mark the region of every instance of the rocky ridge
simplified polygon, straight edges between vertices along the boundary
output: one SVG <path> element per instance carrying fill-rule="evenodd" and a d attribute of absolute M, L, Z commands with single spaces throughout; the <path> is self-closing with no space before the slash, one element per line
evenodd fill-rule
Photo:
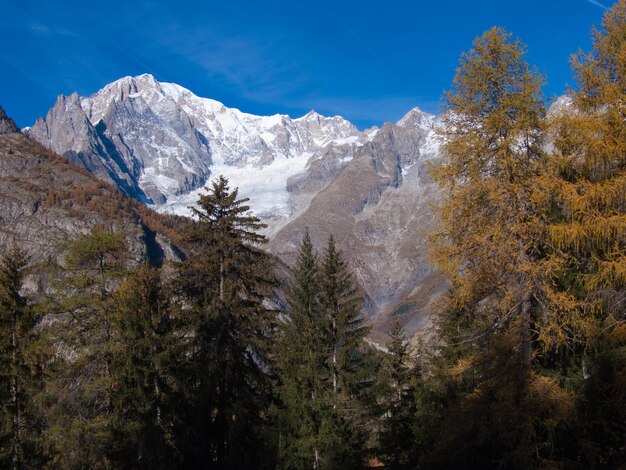
<path fill-rule="evenodd" d="M 3 135 L 20 132 L 19 128 L 16 125 L 12 119 L 7 116 L 3 108 L 0 105 L 0 135 Z"/>
<path fill-rule="evenodd" d="M 90 97 L 60 96 L 45 118 L 40 118 L 29 130 L 29 135 L 47 147 L 82 165 L 93 173 L 116 184 L 128 194 L 142 201 L 159 206 L 169 202 L 169 211 L 184 210 L 189 202 L 176 199 L 203 186 L 209 177 L 219 174 L 273 167 L 271 173 L 288 176 L 302 170 L 311 156 L 329 145 L 342 147 L 340 158 L 346 158 L 352 147 L 367 140 L 368 136 L 341 117 L 323 117 L 313 111 L 296 120 L 285 115 L 257 116 L 226 107 L 217 101 L 198 97 L 188 90 L 175 84 L 157 82 L 153 76 L 147 74 L 134 77 L 125 77 L 108 85 Z M 278 207 L 262 207 L 259 212 L 279 212 L 284 215 L 288 201 Z M 266 191 L 277 192 L 273 187 Z"/>
<path fill-rule="evenodd" d="M 150 218 L 161 221 L 163 217 L 145 208 L 76 165 L 46 149 L 23 134 L 4 115 L 0 116 L 0 249 L 5 250 L 18 246 L 25 250 L 33 263 L 44 262 L 57 257 L 64 241 L 88 232 L 96 226 L 124 232 L 132 261 L 136 263 L 149 262 L 155 265 L 160 265 L 167 260 L 179 260 L 182 253 L 168 236 L 154 227 Z"/>

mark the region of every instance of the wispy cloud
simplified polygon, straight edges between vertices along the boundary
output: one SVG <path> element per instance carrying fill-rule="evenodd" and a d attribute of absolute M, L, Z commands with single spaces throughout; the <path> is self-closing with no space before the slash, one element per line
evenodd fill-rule
<path fill-rule="evenodd" d="M 586 0 L 587 2 L 604 10 L 606 10 L 609 8 L 597 0 Z"/>
<path fill-rule="evenodd" d="M 30 23 L 28 27 L 31 32 L 38 35 L 48 37 L 53 37 L 57 36 L 64 37 L 75 37 L 78 35 L 76 33 L 66 28 L 62 27 L 51 27 L 47 25 L 35 21 Z"/>
<path fill-rule="evenodd" d="M 189 29 L 172 23 L 156 40 L 171 52 L 200 68 L 213 83 L 219 83 L 236 91 L 241 97 L 259 102 L 275 102 L 298 90 L 306 83 L 310 81 L 307 73 L 298 66 L 296 56 L 280 38 L 269 40 L 252 39 L 238 34 L 218 34 L 207 28 Z"/>

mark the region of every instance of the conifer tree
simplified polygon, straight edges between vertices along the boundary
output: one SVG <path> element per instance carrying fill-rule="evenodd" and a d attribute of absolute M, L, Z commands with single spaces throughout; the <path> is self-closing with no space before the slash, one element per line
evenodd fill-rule
<path fill-rule="evenodd" d="M 551 123 L 555 137 L 554 151 L 550 155 L 550 172 L 542 179 L 537 199 L 544 211 L 547 226 L 546 233 L 549 249 L 542 267 L 549 287 L 543 298 L 545 313 L 539 329 L 547 358 L 560 365 L 559 372 L 581 395 L 582 427 L 576 429 L 578 443 L 570 457 L 580 460 L 580 447 L 590 466 L 617 465 L 626 458 L 623 445 L 626 434 L 626 387 L 626 317 L 624 313 L 624 289 L 626 282 L 626 121 L 626 1 L 621 0 L 605 13 L 601 29 L 593 31 L 593 47 L 590 53 L 579 53 L 572 59 L 578 85 L 572 93 L 572 101 L 557 112 Z"/>
<path fill-rule="evenodd" d="M 258 460 L 258 454 L 262 445 L 260 432 L 269 395 L 269 384 L 266 372 L 268 363 L 268 337 L 275 325 L 274 312 L 265 306 L 264 301 L 270 294 L 275 284 L 272 272 L 272 260 L 260 247 L 267 239 L 255 232 L 265 226 L 255 217 L 248 214 L 247 199 L 238 199 L 238 189 L 230 191 L 227 178 L 220 177 L 213 182 L 208 194 L 199 196 L 199 208 L 191 208 L 198 221 L 188 237 L 193 251 L 182 270 L 182 283 L 185 293 L 196 305 L 190 324 L 193 336 L 190 353 L 193 366 L 192 396 L 195 425 L 191 426 L 184 440 L 191 445 L 189 465 L 211 465 L 217 468 L 236 468 L 247 467 Z"/>
<path fill-rule="evenodd" d="M 294 270 L 295 280 L 288 298 L 291 309 L 286 320 L 280 327 L 280 337 L 277 347 L 277 363 L 280 382 L 280 395 L 283 409 L 280 417 L 281 443 L 279 451 L 279 468 L 311 468 L 315 469 L 360 468 L 365 460 L 365 442 L 367 435 L 367 414 L 362 402 L 364 397 L 366 356 L 362 343 L 367 330 L 362 321 L 359 296 L 348 269 L 331 236 L 321 263 L 318 259 L 307 230 L 302 240 Z"/>
<path fill-rule="evenodd" d="M 364 425 L 367 418 L 361 399 L 365 394 L 364 388 L 369 384 L 361 374 L 365 363 L 364 356 L 363 340 L 369 330 L 364 324 L 361 310 L 362 300 L 354 283 L 353 277 L 335 244 L 334 238 L 330 235 L 321 263 L 320 301 L 323 311 L 325 335 L 326 340 L 323 345 L 329 374 L 327 388 L 327 396 L 332 408 L 322 424 L 322 430 L 327 446 L 327 468 L 355 468 L 361 466 L 365 457 L 365 443 L 368 434 Z"/>
<path fill-rule="evenodd" d="M 295 281 L 289 292 L 288 301 L 291 308 L 286 319 L 279 326 L 279 337 L 276 349 L 276 363 L 280 379 L 279 393 L 282 404 L 282 412 L 280 416 L 280 444 L 278 460 L 279 468 L 321 468 L 323 456 L 321 452 L 322 445 L 320 441 L 321 423 L 323 415 L 328 412 L 329 407 L 326 401 L 326 381 L 328 370 L 324 354 L 325 332 L 319 293 L 320 277 L 318 261 L 307 229 L 301 242 L 294 271 Z"/>
<path fill-rule="evenodd" d="M 55 466 L 71 468 L 87 465 L 94 467 L 109 464 L 111 455 L 113 410 L 111 369 L 114 332 L 111 311 L 111 297 L 126 272 L 127 251 L 123 233 L 95 228 L 90 233 L 82 235 L 66 244 L 64 264 L 56 272 L 55 292 L 51 298 L 49 310 L 55 315 L 50 328 L 50 339 L 56 351 L 53 377 L 48 381 L 48 388 L 55 402 L 50 408 L 48 438 Z"/>
<path fill-rule="evenodd" d="M 383 359 L 381 373 L 385 389 L 381 395 L 383 416 L 379 440 L 379 454 L 387 467 L 397 469 L 406 469 L 413 468 L 417 465 L 415 453 L 415 419 L 416 415 L 413 376 L 415 372 L 410 363 L 409 350 L 404 337 L 404 332 L 397 320 L 389 334 L 388 352 Z"/>
<path fill-rule="evenodd" d="M 337 401 L 347 398 L 354 393 L 359 357 L 356 353 L 368 331 L 363 322 L 361 311 L 362 302 L 347 266 L 336 246 L 334 238 L 330 235 L 321 265 L 321 302 L 325 317 L 328 334 L 329 350 L 329 366 L 331 377 L 332 389 Z"/>
<path fill-rule="evenodd" d="M 112 320 L 113 332 L 111 368 L 113 428 L 112 461 L 121 467 L 130 466 L 149 469 L 172 468 L 176 462 L 172 436 L 175 410 L 176 388 L 173 369 L 176 365 L 176 356 L 180 354 L 177 341 L 173 331 L 167 303 L 159 277 L 159 271 L 143 264 L 127 277 L 112 298 Z"/>
<path fill-rule="evenodd" d="M 28 260 L 24 252 L 16 249 L 2 256 L 0 260 L 0 371 L 0 459 L 0 463 L 3 468 L 18 469 L 41 465 L 43 461 L 42 436 L 42 417 L 35 406 L 38 396 L 43 392 L 43 378 L 44 358 L 38 344 L 38 335 L 34 332 L 38 319 L 33 310 L 21 293 Z"/>
<path fill-rule="evenodd" d="M 434 238 L 438 263 L 451 275 L 451 287 L 439 325 L 445 344 L 441 352 L 448 361 L 448 409 L 431 463 L 454 465 L 472 461 L 471 465 L 536 465 L 536 459 L 551 456 L 553 430 L 570 416 L 572 401 L 570 394 L 554 379 L 543 375 L 536 361 L 539 346 L 537 328 L 543 316 L 541 301 L 546 287 L 541 266 L 545 248 L 541 209 L 536 203 L 536 187 L 545 170 L 543 149 L 545 112 L 541 94 L 542 81 L 523 59 L 525 48 L 500 28 L 493 28 L 477 39 L 472 50 L 462 56 L 452 91 L 448 93 L 441 134 L 443 141 L 443 162 L 433 173 L 446 195 L 440 211 L 442 228 Z M 453 432 L 443 431 L 452 425 Z"/>
<path fill-rule="evenodd" d="M 541 81 L 523 59 L 525 48 L 519 41 L 511 41 L 510 34 L 498 28 L 493 28 L 475 40 L 473 50 L 463 55 L 453 83 L 455 88 L 447 94 L 441 134 L 443 141 L 443 162 L 433 173 L 438 183 L 444 188 L 446 197 L 440 209 L 441 231 L 435 236 L 437 261 L 451 276 L 453 285 L 449 311 L 456 310 L 459 318 L 450 318 L 452 323 L 472 322 L 480 329 L 496 330 L 505 323 L 519 322 L 520 360 L 528 365 L 530 361 L 531 295 L 533 287 L 529 262 L 536 252 L 533 243 L 533 224 L 535 217 L 531 203 L 531 193 L 534 179 L 541 171 L 544 108 L 541 93 Z M 490 298 L 489 307 L 480 305 Z"/>

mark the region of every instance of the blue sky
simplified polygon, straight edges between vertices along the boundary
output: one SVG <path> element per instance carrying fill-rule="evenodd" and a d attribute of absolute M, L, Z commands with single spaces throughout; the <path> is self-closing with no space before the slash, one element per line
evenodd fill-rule
<path fill-rule="evenodd" d="M 461 52 L 470 49 L 473 39 L 493 25 L 504 27 L 529 46 L 527 60 L 547 76 L 546 97 L 560 95 L 573 80 L 568 61 L 573 52 L 590 49 L 590 27 L 599 24 L 608 2 L 595 0 L 574 0 L 376 1 L 361 0 L 273 1 L 206 0 L 202 2 L 176 1 L 111 1 L 105 2 L 0 0 L 0 103 L 20 126 L 31 125 L 37 117 L 44 115 L 60 93 L 88 95 L 121 76 L 153 73 L 159 81 L 175 82 L 204 97 L 209 97 L 247 112 L 259 114 L 285 113 L 297 117 L 312 109 L 327 115 L 341 114 L 362 128 L 397 119 L 414 106 L 437 113 L 442 92 L 449 87 Z"/>

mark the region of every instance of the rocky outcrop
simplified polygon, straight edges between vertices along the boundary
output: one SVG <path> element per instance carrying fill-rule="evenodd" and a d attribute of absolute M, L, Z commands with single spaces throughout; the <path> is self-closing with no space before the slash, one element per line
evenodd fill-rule
<path fill-rule="evenodd" d="M 90 121 L 81 106 L 81 99 L 76 93 L 68 97 L 60 96 L 54 106 L 48 113 L 45 120 L 40 118 L 28 131 L 29 136 L 41 143 L 53 151 L 80 165 L 101 179 L 109 182 L 119 187 L 122 191 L 143 202 L 152 202 L 151 198 L 140 188 L 137 182 L 140 167 L 132 161 L 125 161 L 104 131 L 103 125 L 96 126 Z"/>
<path fill-rule="evenodd" d="M 5 250 L 18 246 L 27 251 L 33 263 L 54 259 L 60 252 L 63 242 L 89 231 L 96 225 L 125 233 L 131 259 L 136 263 L 149 262 L 157 266 L 168 260 L 180 259 L 181 252 L 169 238 L 151 227 L 141 214 L 150 213 L 149 209 L 141 209 L 137 203 L 122 195 L 117 189 L 102 182 L 76 165 L 44 148 L 19 132 L 0 135 L 0 250 Z"/>
<path fill-rule="evenodd" d="M 2 135 L 20 132 L 19 128 L 16 125 L 12 119 L 7 116 L 3 108 L 0 105 L 0 135 Z"/>

